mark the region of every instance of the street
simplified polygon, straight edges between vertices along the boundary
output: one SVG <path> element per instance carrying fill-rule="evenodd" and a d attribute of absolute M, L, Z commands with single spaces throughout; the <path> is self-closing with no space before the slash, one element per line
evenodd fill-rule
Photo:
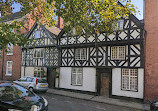
<path fill-rule="evenodd" d="M 141 111 L 139 110 L 133 109 L 125 107 L 111 105 L 95 102 L 84 100 L 73 98 L 57 95 L 52 94 L 48 93 L 40 93 L 39 95 L 43 96 L 44 97 L 48 100 L 49 106 L 49 110 L 47 111 Z"/>

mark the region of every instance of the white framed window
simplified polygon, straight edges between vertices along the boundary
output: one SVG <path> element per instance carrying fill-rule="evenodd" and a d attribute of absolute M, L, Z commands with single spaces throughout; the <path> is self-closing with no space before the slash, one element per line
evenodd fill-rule
<path fill-rule="evenodd" d="M 38 49 L 34 49 L 34 52 L 33 57 L 36 58 L 43 58 L 44 56 L 44 49 L 40 49 L 42 48 Z"/>
<path fill-rule="evenodd" d="M 112 46 L 111 49 L 111 59 L 114 60 L 124 60 L 125 58 L 125 51 L 126 47 L 124 46 Z"/>
<path fill-rule="evenodd" d="M 12 45 L 11 43 L 7 45 L 7 55 L 13 55 L 13 43 Z"/>
<path fill-rule="evenodd" d="M 117 30 L 123 30 L 124 20 L 118 20 L 117 25 Z"/>
<path fill-rule="evenodd" d="M 46 72 L 47 72 L 45 67 L 34 67 L 34 77 L 46 78 L 47 77 Z"/>
<path fill-rule="evenodd" d="M 11 61 L 7 61 L 6 72 L 6 76 L 11 76 L 12 74 L 12 68 L 13 62 Z"/>
<path fill-rule="evenodd" d="M 35 37 L 36 39 L 41 37 L 41 31 L 39 30 L 38 29 L 35 33 Z"/>
<path fill-rule="evenodd" d="M 136 69 L 122 69 L 122 90 L 137 91 L 138 91 L 138 70 Z"/>
<path fill-rule="evenodd" d="M 71 84 L 74 85 L 82 85 L 83 83 L 83 76 L 82 78 L 83 74 L 83 68 L 72 68 Z"/>
<path fill-rule="evenodd" d="M 75 59 L 78 60 L 86 60 L 86 48 L 78 48 L 80 49 L 76 49 L 75 52 Z"/>

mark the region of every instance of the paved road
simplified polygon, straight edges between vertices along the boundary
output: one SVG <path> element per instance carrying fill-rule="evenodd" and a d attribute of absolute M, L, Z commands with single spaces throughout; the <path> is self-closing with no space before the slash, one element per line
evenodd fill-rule
<path fill-rule="evenodd" d="M 123 107 L 111 105 L 100 103 L 84 100 L 73 98 L 57 95 L 52 94 L 48 93 L 41 93 L 43 94 L 38 94 L 44 97 L 48 100 L 49 104 L 49 111 L 141 111 L 139 110 Z"/>

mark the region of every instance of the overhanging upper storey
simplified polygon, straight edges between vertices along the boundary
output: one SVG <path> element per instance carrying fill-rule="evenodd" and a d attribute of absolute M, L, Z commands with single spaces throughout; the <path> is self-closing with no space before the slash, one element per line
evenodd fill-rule
<path fill-rule="evenodd" d="M 130 14 L 129 17 L 120 19 L 118 22 L 116 27 L 118 28 L 110 34 L 108 34 L 104 31 L 98 34 L 94 33 L 90 34 L 91 35 L 87 37 L 86 35 L 87 35 L 85 31 L 83 29 L 81 36 L 77 35 L 73 37 L 69 35 L 70 34 L 64 32 L 64 30 L 58 35 L 59 43 L 59 47 L 64 47 L 78 45 L 82 44 L 89 45 L 95 45 L 94 43 L 96 42 L 98 44 L 115 44 L 119 42 L 140 42 L 138 41 L 143 40 L 143 35 L 144 27 L 143 23 L 139 20 L 132 14 Z"/>

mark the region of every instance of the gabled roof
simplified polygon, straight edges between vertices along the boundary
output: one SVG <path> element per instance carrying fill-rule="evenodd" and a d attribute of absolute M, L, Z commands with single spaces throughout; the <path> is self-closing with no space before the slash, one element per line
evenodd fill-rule
<path fill-rule="evenodd" d="M 58 28 L 54 26 L 55 27 L 48 27 L 41 24 L 42 25 L 40 25 L 42 29 L 52 37 L 53 37 L 55 40 L 58 34 L 59 34 L 61 30 Z M 30 30 L 26 35 L 25 37 L 29 38 L 29 37 L 34 30 L 38 25 L 38 24 L 36 21 Z"/>

